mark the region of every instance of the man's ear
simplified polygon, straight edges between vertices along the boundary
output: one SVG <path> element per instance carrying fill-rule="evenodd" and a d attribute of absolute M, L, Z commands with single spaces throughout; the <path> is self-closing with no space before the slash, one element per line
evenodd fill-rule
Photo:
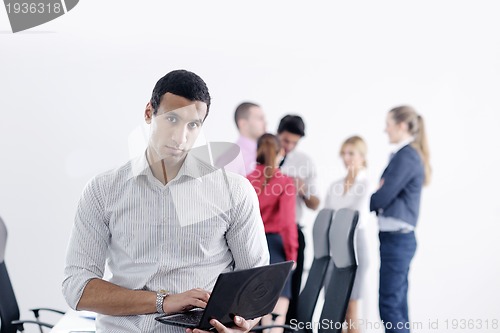
<path fill-rule="evenodd" d="M 401 131 L 402 130 L 404 132 L 409 132 L 409 127 L 407 123 L 405 122 L 400 122 L 398 125 Z"/>
<path fill-rule="evenodd" d="M 144 115 L 146 123 L 149 124 L 151 123 L 151 120 L 153 116 L 153 108 L 151 104 L 151 102 L 148 102 L 146 106 Z"/>
<path fill-rule="evenodd" d="M 247 120 L 244 118 L 240 118 L 238 121 L 238 130 L 241 130 L 244 126 L 245 128 L 245 124 L 247 123 Z"/>

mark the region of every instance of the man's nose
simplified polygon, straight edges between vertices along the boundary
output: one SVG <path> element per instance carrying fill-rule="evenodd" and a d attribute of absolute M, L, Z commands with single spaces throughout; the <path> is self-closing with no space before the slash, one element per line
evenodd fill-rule
<path fill-rule="evenodd" d="M 188 130 L 186 126 L 179 126 L 173 131 L 172 136 L 172 140 L 177 144 L 178 148 L 182 148 L 182 147 L 187 141 Z"/>

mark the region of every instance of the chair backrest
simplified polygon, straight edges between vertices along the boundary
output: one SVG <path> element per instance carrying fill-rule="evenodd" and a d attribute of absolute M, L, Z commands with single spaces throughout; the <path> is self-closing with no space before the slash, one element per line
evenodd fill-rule
<path fill-rule="evenodd" d="M 20 315 L 18 305 L 7 270 L 5 263 L 5 252 L 7 236 L 7 229 L 2 219 L 0 217 L 0 322 L 0 333 L 16 333 L 16 327 L 10 323 L 14 320 L 19 320 Z"/>
<path fill-rule="evenodd" d="M 0 263 L 4 261 L 5 255 L 6 244 L 7 236 L 7 230 L 5 225 L 1 217 L 0 218 Z"/>
<path fill-rule="evenodd" d="M 320 323 L 326 322 L 330 325 L 320 325 L 318 329 L 318 333 L 331 332 L 342 332 L 342 324 L 345 319 L 346 312 L 352 289 L 357 268 L 357 264 L 354 243 L 354 236 L 359 216 L 358 212 L 347 208 L 337 210 L 333 218 L 329 233 L 331 262 L 332 267 L 331 272 L 325 293 L 325 300 L 320 318 Z"/>
<path fill-rule="evenodd" d="M 311 322 L 316 304 L 320 293 L 331 257 L 330 256 L 329 233 L 330 228 L 334 211 L 331 209 L 321 209 L 315 220 L 313 227 L 314 257 L 305 285 L 299 296 L 299 301 L 297 307 L 297 321 L 304 323 Z M 308 332 L 311 330 L 305 329 L 304 332 Z"/>

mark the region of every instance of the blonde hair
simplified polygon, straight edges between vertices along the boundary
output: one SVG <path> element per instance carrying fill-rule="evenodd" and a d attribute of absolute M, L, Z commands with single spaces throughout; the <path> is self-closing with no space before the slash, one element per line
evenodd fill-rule
<path fill-rule="evenodd" d="M 342 154 L 342 150 L 346 147 L 344 146 L 351 145 L 355 147 L 355 148 L 360 154 L 363 158 L 363 165 L 366 169 L 367 165 L 366 157 L 367 153 L 367 146 L 364 140 L 359 136 L 355 135 L 348 138 L 342 143 L 341 148 L 339 152 L 340 156 Z"/>
<path fill-rule="evenodd" d="M 415 138 L 411 145 L 416 149 L 420 156 L 424 165 L 424 185 L 428 185 L 430 183 L 432 170 L 430 164 L 430 155 L 423 117 L 418 114 L 412 107 L 403 105 L 392 109 L 389 112 L 397 124 L 403 123 L 407 124 L 409 133 Z"/>

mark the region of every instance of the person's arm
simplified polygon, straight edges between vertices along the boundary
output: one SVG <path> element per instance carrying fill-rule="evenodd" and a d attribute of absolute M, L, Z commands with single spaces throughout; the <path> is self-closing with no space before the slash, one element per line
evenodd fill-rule
<path fill-rule="evenodd" d="M 320 204 L 320 200 L 317 191 L 317 175 L 315 166 L 313 162 L 309 159 L 308 163 L 309 167 L 309 171 L 307 176 L 304 180 L 305 186 L 301 186 L 300 189 L 304 189 L 304 193 L 299 192 L 306 206 L 307 207 L 312 210 L 317 210 Z"/>
<path fill-rule="evenodd" d="M 329 209 L 333 209 L 332 206 L 333 206 L 332 203 L 334 191 L 334 184 L 336 183 L 332 183 L 328 188 L 326 194 L 323 204 L 323 207 Z"/>
<path fill-rule="evenodd" d="M 296 220 L 296 192 L 293 180 L 287 177 L 287 181 L 283 182 L 284 189 L 279 198 L 279 217 L 283 224 L 282 230 L 280 233 L 283 239 L 286 258 L 288 260 L 297 260 L 298 244 L 298 236 Z"/>
<path fill-rule="evenodd" d="M 320 202 L 319 198 L 313 195 L 310 195 L 309 198 L 305 197 L 303 197 L 304 202 L 309 209 L 316 210 L 319 206 Z"/>
<path fill-rule="evenodd" d="M 311 191 L 313 186 L 311 185 L 307 185 L 306 182 L 299 178 L 295 178 L 295 182 L 297 190 L 297 193 L 302 200 L 303 200 L 305 204 L 309 209 L 316 210 L 319 206 L 320 202 L 319 198 L 315 195 L 311 193 L 313 191 Z"/>
<path fill-rule="evenodd" d="M 353 200 L 349 208 L 354 210 L 358 210 L 360 213 L 366 210 L 369 204 L 368 199 L 369 201 L 369 194 L 373 190 L 370 186 L 370 183 L 368 177 L 360 181 L 355 181 L 354 188 L 351 189 L 352 193 L 354 193 Z"/>
<path fill-rule="evenodd" d="M 102 183 L 102 179 L 96 178 L 89 183 L 84 190 L 79 203 L 66 257 L 65 278 L 63 282 L 63 293 L 70 307 L 79 310 L 87 310 L 110 315 L 131 315 L 152 313 L 156 312 L 156 292 L 141 290 L 132 290 L 115 285 L 102 279 L 105 265 L 107 249 L 111 235 L 105 213 Z M 164 310 L 172 312 L 180 311 L 197 306 L 204 307 L 208 298 L 208 292 L 200 290 L 191 290 L 184 293 L 168 296 L 164 301 Z"/>
<path fill-rule="evenodd" d="M 110 232 L 108 222 L 105 216 L 104 200 L 101 194 L 103 191 L 100 184 L 102 179 L 95 178 L 86 185 L 79 202 L 66 255 L 66 263 L 64 273 L 65 276 L 62 285 L 63 294 L 68 304 L 72 309 L 76 309 L 85 288 L 91 279 L 103 279 L 107 250 L 111 235 Z"/>
<path fill-rule="evenodd" d="M 410 161 L 406 156 L 396 155 L 390 162 L 385 171 L 381 180 L 381 186 L 376 192 L 372 194 L 370 202 L 370 211 L 377 211 L 381 209 L 384 209 L 392 203 L 410 180 L 414 172 L 414 165 L 411 163 L 418 163 L 418 161 Z"/>
<path fill-rule="evenodd" d="M 237 184 L 231 188 L 235 202 L 231 210 L 230 220 L 230 224 L 226 233 L 226 240 L 233 257 L 235 270 L 255 267 L 269 264 L 269 253 L 262 218 L 260 212 L 258 197 L 254 188 L 247 179 L 234 179 Z"/>
<path fill-rule="evenodd" d="M 264 229 L 264 225 L 261 217 L 258 198 L 255 189 L 247 179 L 243 179 L 242 183 L 231 189 L 236 200 L 234 206 L 231 211 L 231 220 L 229 228 L 226 234 L 226 239 L 234 259 L 234 266 L 235 270 L 267 265 L 269 264 L 269 253 Z M 261 317 L 250 320 L 246 320 L 240 316 L 235 316 L 234 321 L 236 326 L 232 328 L 228 328 L 216 320 L 212 319 L 211 324 L 216 328 L 219 333 L 240 332 L 247 332 L 252 328 L 260 321 Z M 198 329 L 193 330 L 187 329 L 188 333 L 200 333 L 206 332 Z"/>
<path fill-rule="evenodd" d="M 138 315 L 156 313 L 156 292 L 141 290 L 132 290 L 118 286 L 114 284 L 98 278 L 89 281 L 86 286 L 77 306 L 77 310 L 88 310 L 103 314 L 119 316 L 124 315 Z M 167 313 L 181 312 L 189 310 L 195 307 L 205 308 L 210 296 L 210 292 L 200 289 L 193 289 L 183 293 L 170 295 L 164 298 L 163 305 L 163 311 Z"/>

